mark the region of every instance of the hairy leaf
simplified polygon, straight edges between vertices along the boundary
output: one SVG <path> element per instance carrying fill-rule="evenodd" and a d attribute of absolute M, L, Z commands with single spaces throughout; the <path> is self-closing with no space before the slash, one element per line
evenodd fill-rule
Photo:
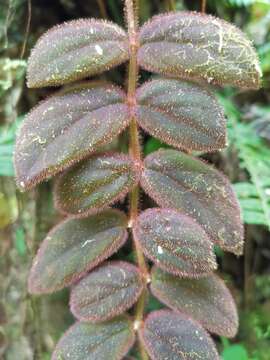
<path fill-rule="evenodd" d="M 196 322 L 182 314 L 178 314 L 174 312 L 166 310 L 161 310 L 150 313 L 145 321 L 144 326 L 140 334 L 142 339 L 145 344 L 146 349 L 152 360 L 162 360 L 166 359 L 171 360 L 195 360 L 199 359 L 208 360 L 220 360 L 217 351 L 213 342 L 206 331 Z"/>
<path fill-rule="evenodd" d="M 79 282 L 73 289 L 71 293 L 71 310 L 76 318 L 80 320 L 96 322 L 108 320 L 122 313 L 131 307 L 137 301 L 140 294 L 143 289 L 143 282 L 138 268 L 133 265 L 126 262 L 117 261 L 105 264 L 93 271 Z"/>
<path fill-rule="evenodd" d="M 138 218 L 133 230 L 134 238 L 139 241 L 145 254 L 160 267 L 167 271 L 180 276 L 189 277 L 194 277 L 203 276 L 216 268 L 215 256 L 213 250 L 213 245 L 205 231 L 191 218 L 177 211 L 168 209 L 157 209 L 149 209 L 143 212 Z"/>
<path fill-rule="evenodd" d="M 56 207 L 62 212 L 71 214 L 92 213 L 99 211 L 105 207 L 115 202 L 126 195 L 131 188 L 137 183 L 140 173 L 140 165 L 133 161 L 129 156 L 118 154 L 103 154 L 91 158 L 78 164 L 60 177 L 56 187 L 55 196 Z"/>
<path fill-rule="evenodd" d="M 128 39 L 124 30 L 115 24 L 107 21 L 90 19 L 80 19 L 56 26 L 51 29 L 41 37 L 32 51 L 28 64 L 28 71 L 27 78 L 29 87 L 55 86 L 63 84 L 100 73 L 124 62 L 129 58 Z"/>
<path fill-rule="evenodd" d="M 145 169 L 142 175 L 141 183 L 146 192 L 162 207 L 168 207 L 180 210 L 192 217 L 202 226 L 215 243 L 219 244 L 224 250 L 230 251 L 238 255 L 242 253 L 243 243 L 243 228 L 240 217 L 240 209 L 234 193 L 231 186 L 226 178 L 213 168 L 201 161 L 190 156 L 175 150 L 160 150 L 148 156 L 145 160 Z"/>
<path fill-rule="evenodd" d="M 212 332 L 222 336 L 231 337 L 235 337 L 238 327 L 238 319 L 236 306 L 232 297 L 228 289 L 220 278 L 213 274 L 203 278 L 197 279 L 183 279 L 169 274 L 155 267 L 152 271 L 151 291 L 159 300 L 174 310 L 184 313 L 198 321 L 207 329 Z"/>
<path fill-rule="evenodd" d="M 125 96 L 121 90 L 110 85 L 92 84 L 91 83 L 66 93 L 52 97 L 42 103 L 31 111 L 24 121 L 17 138 L 15 153 L 15 163 L 18 186 L 22 189 L 30 188 L 45 179 L 84 158 L 89 154 L 94 152 L 101 146 L 108 143 L 122 131 L 129 124 L 129 114 L 127 106 L 124 104 Z"/>
<path fill-rule="evenodd" d="M 70 359 L 75 360 L 121 360 L 133 345 L 135 340 L 135 336 L 131 321 L 126 316 L 122 316 L 111 321 L 100 324 L 93 324 L 85 322 L 77 322 L 64 334 L 57 345 L 52 357 L 52 360 L 66 360 Z"/>
<path fill-rule="evenodd" d="M 260 81 L 261 73 L 257 56 L 250 41 L 238 28 L 224 21 L 205 14 L 190 12 L 176 12 L 154 17 L 141 28 L 140 35 L 140 42 L 141 46 L 138 52 L 138 62 L 144 69 L 166 75 L 184 78 L 204 80 L 210 83 L 219 84 L 223 85 L 227 84 L 245 88 L 258 88 Z"/>
<path fill-rule="evenodd" d="M 203 87 L 190 82 L 174 80 L 175 79 L 158 79 L 147 83 L 140 88 L 137 93 L 137 99 L 136 116 L 140 125 L 148 132 L 152 135 L 173 146 L 181 149 L 211 151 L 225 147 L 226 143 L 226 125 L 223 110 L 216 100 L 213 94 Z"/>
<path fill-rule="evenodd" d="M 109 209 L 99 214 L 87 218 L 79 219 L 70 218 L 62 222 L 51 231 L 43 242 L 33 263 L 28 282 L 28 288 L 31 293 L 50 293 L 69 285 L 77 280 L 90 270 L 117 251 L 123 245 L 127 238 L 127 233 L 126 229 L 127 223 L 127 219 L 124 213 L 116 210 Z"/>

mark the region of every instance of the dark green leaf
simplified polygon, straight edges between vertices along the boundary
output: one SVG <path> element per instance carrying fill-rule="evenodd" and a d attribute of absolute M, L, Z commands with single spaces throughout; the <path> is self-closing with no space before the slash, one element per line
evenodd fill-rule
<path fill-rule="evenodd" d="M 29 60 L 27 78 L 29 87 L 55 86 L 63 84 L 100 73 L 124 62 L 129 58 L 128 43 L 128 39 L 125 31 L 114 23 L 101 20 L 89 19 L 80 19 L 56 26 L 51 29 L 40 38 L 33 50 Z"/>
<path fill-rule="evenodd" d="M 154 17 L 141 28 L 140 35 L 140 42 L 141 46 L 138 52 L 138 62 L 144 69 L 155 72 L 171 76 L 189 79 L 197 79 L 206 81 L 210 83 L 219 84 L 223 85 L 227 84 L 245 88 L 258 88 L 259 86 L 261 73 L 257 55 L 251 43 L 245 35 L 237 28 L 231 24 L 212 16 L 193 12 L 176 12 Z"/>
<path fill-rule="evenodd" d="M 102 146 L 112 141 L 129 123 L 129 112 L 125 103 L 125 95 L 120 89 L 110 85 L 94 84 L 90 83 L 66 93 L 49 98 L 38 106 L 26 117 L 17 139 L 15 154 L 15 163 L 18 186 L 22 189 L 30 188 L 44 179 L 46 179 L 82 159 Z"/>
<path fill-rule="evenodd" d="M 243 245 L 243 228 L 240 216 L 240 209 L 234 193 L 231 186 L 226 178 L 220 173 L 213 168 L 198 159 L 175 150 L 161 150 L 148 156 L 145 160 L 145 169 L 142 175 L 141 183 L 146 192 L 161 206 L 180 210 L 195 219 L 205 230 L 212 240 L 225 250 L 230 251 L 238 255 L 242 253 Z"/>
<path fill-rule="evenodd" d="M 137 99 L 136 116 L 141 127 L 152 135 L 160 139 L 168 144 L 181 149 L 209 151 L 217 150 L 226 146 L 226 124 L 222 108 L 218 103 L 213 94 L 203 87 L 190 82 L 167 79 L 159 79 L 147 83 L 140 88 L 137 93 Z"/>
<path fill-rule="evenodd" d="M 135 340 L 135 336 L 131 321 L 126 316 L 122 316 L 112 321 L 99 324 L 93 324 L 85 322 L 77 322 L 64 334 L 57 345 L 51 360 L 121 360 L 133 345 Z"/>
<path fill-rule="evenodd" d="M 142 339 L 145 344 L 146 349 L 152 360 L 202 360 L 220 360 L 213 341 L 205 330 L 196 322 L 182 314 L 178 314 L 174 312 L 165 310 L 161 310 L 150 313 L 144 323 L 144 326 L 140 334 Z"/>
<path fill-rule="evenodd" d="M 203 278 L 197 279 L 183 279 L 169 274 L 155 267 L 152 272 L 151 290 L 156 297 L 165 304 L 174 310 L 188 315 L 196 320 L 211 332 L 215 333 L 222 336 L 231 337 L 235 337 L 238 327 L 238 319 L 236 306 L 232 297 L 228 289 L 220 278 L 213 274 Z"/>
<path fill-rule="evenodd" d="M 56 207 L 62 212 L 72 214 L 93 213 L 98 211 L 124 197 L 139 180 L 140 170 L 140 165 L 133 161 L 129 156 L 120 154 L 103 154 L 91 158 L 78 164 L 60 177 L 56 187 L 55 196 Z"/>
<path fill-rule="evenodd" d="M 133 229 L 134 238 L 139 241 L 144 252 L 156 265 L 173 274 L 185 277 L 195 277 L 204 276 L 216 268 L 215 256 L 213 250 L 213 245 L 205 231 L 191 218 L 177 211 L 168 209 L 149 209 L 143 212 L 138 218 Z"/>
<path fill-rule="evenodd" d="M 86 272 L 90 270 L 117 251 L 123 245 L 127 237 L 126 225 L 127 227 L 127 219 L 124 213 L 116 210 L 109 209 L 97 215 L 81 219 L 76 219 L 70 218 L 62 222 L 51 231 L 43 242 L 33 263 L 28 282 L 28 288 L 31 293 L 50 293 L 67 286 L 81 278 Z"/>
<path fill-rule="evenodd" d="M 137 301 L 140 294 L 143 289 L 143 281 L 139 271 L 135 266 L 126 262 L 117 261 L 105 264 L 93 271 L 79 282 L 73 289 L 71 293 L 71 298 L 70 302 L 72 311 L 76 318 L 85 321 L 98 322 L 107 320 L 119 315 L 128 309 Z"/>

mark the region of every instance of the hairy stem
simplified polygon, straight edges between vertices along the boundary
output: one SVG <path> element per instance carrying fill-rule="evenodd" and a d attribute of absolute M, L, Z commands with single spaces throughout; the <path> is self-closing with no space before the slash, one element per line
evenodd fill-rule
<path fill-rule="evenodd" d="M 100 12 L 101 16 L 106 19 L 107 18 L 108 18 L 106 7 L 106 6 L 103 0 L 97 0 L 98 5 Z"/>
<path fill-rule="evenodd" d="M 206 12 L 206 6 L 207 0 L 202 0 L 201 5 L 201 12 L 204 13 Z"/>
<path fill-rule="evenodd" d="M 138 47 L 137 31 L 138 25 L 138 17 L 137 13 L 138 9 L 138 3 L 132 0 L 125 0 L 125 5 L 130 45 L 130 58 L 128 74 L 128 103 L 132 106 L 134 106 L 136 101 L 136 91 L 138 75 L 137 53 Z M 139 243 L 134 238 L 134 247 L 138 265 L 143 275 L 145 282 L 145 287 L 137 303 L 135 311 L 135 319 L 134 326 L 136 330 L 138 330 L 143 319 L 145 306 L 147 295 L 147 284 L 149 279 L 148 268 L 142 251 Z M 129 145 L 129 153 L 136 161 L 141 162 L 141 156 L 138 125 L 134 115 L 131 120 L 129 131 L 130 142 Z M 139 199 L 139 188 L 137 185 L 132 191 L 130 195 L 130 210 L 129 219 L 130 227 L 132 227 L 138 215 Z M 139 340 L 139 348 L 142 359 L 147 360 L 148 356 Z"/>

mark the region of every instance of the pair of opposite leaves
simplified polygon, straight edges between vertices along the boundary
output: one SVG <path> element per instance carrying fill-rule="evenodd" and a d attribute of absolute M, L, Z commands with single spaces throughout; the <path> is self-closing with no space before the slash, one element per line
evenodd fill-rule
<path fill-rule="evenodd" d="M 180 209 L 198 221 L 208 234 L 198 256 L 198 234 L 202 235 L 202 228 L 190 218 L 173 210 L 150 210 L 141 214 L 134 229 L 134 235 L 140 242 L 147 256 L 168 272 L 189 276 L 208 271 L 215 263 L 210 251 L 211 245 L 208 235 L 228 249 L 237 253 L 241 251 L 242 230 L 239 217 L 239 211 L 228 183 L 219 173 L 193 158 L 173 150 L 155 153 L 146 159 L 144 166 L 123 155 L 103 155 L 92 158 L 61 177 L 58 183 L 56 195 L 60 208 L 70 213 L 97 211 L 122 196 L 141 178 L 142 186 L 160 205 Z M 128 125 L 130 117 L 134 116 L 143 128 L 173 146 L 191 150 L 214 150 L 225 145 L 225 123 L 222 111 L 211 94 L 201 86 L 177 80 L 162 79 L 150 82 L 138 90 L 134 107 L 128 106 L 124 94 L 117 88 L 110 86 L 82 86 L 66 92 L 41 104 L 29 115 L 18 139 L 16 150 L 16 165 L 18 181 L 22 188 L 27 188 L 82 159 L 113 139 Z M 217 19 L 192 13 L 163 15 L 149 22 L 140 31 L 140 47 L 138 53 L 138 62 L 143 68 L 171 76 L 179 76 L 183 78 L 205 79 L 209 82 L 243 86 L 249 88 L 258 87 L 259 77 L 257 58 L 248 40 L 234 27 Z M 28 81 L 30 86 L 57 85 L 98 73 L 128 59 L 128 41 L 124 31 L 112 24 L 96 21 L 76 21 L 51 30 L 42 38 L 33 52 L 29 64 Z M 160 340 L 153 349 L 153 342 L 171 333 L 172 337 L 188 327 L 189 337 L 187 344 L 172 344 L 175 354 L 192 357 L 203 354 L 204 358 L 213 359 L 218 356 L 211 342 L 202 329 L 187 319 L 179 317 L 176 325 L 173 320 L 175 315 L 168 312 L 152 313 L 145 322 L 142 338 L 152 357 L 158 358 L 159 350 L 164 352 L 164 341 Z M 75 247 L 74 256 L 69 257 L 64 265 L 60 287 L 68 284 L 114 252 L 124 242 L 122 235 L 114 245 L 114 236 L 109 237 L 108 244 L 98 240 L 97 251 L 90 260 L 82 257 L 82 249 L 97 239 L 91 238 Z M 55 276 L 54 262 L 49 262 L 64 249 L 61 240 L 54 248 L 52 239 L 57 229 L 47 239 L 48 249 L 44 243 L 34 264 L 30 283 L 36 291 L 39 285 L 37 280 L 52 280 Z M 101 354 L 106 357 L 114 341 L 119 344 L 114 348 L 116 359 L 121 358 L 134 340 L 134 334 L 125 317 L 101 326 L 100 333 L 104 334 L 115 325 L 117 329 L 109 333 L 122 338 L 106 343 L 109 347 L 96 355 L 91 353 L 92 360 Z M 67 347 L 73 354 L 72 358 L 79 358 L 84 338 L 87 346 L 96 347 L 95 337 L 87 337 L 87 332 L 99 331 L 90 324 L 77 323 L 62 340 L 55 352 L 57 357 Z M 141 290 L 139 274 L 131 265 L 116 263 L 95 270 L 106 274 L 116 268 L 126 278 L 133 279 L 135 290 L 128 286 L 132 298 L 137 298 Z M 231 336 L 237 326 L 234 304 L 230 302 L 227 292 L 223 289 L 223 300 L 228 302 L 232 313 L 229 324 L 222 326 L 222 332 L 214 325 L 204 327 L 216 332 Z M 178 307 L 173 302 L 174 296 L 162 296 L 162 287 L 155 286 L 153 275 L 152 292 L 173 309 L 183 310 L 184 303 Z M 83 286 L 79 284 L 73 294 L 72 310 L 82 320 L 84 308 L 78 301 L 80 290 Z M 35 271 L 45 258 L 46 277 L 35 277 Z M 174 246 L 175 231 L 181 223 L 185 236 Z M 110 313 L 109 303 L 105 301 L 104 307 L 98 307 L 101 312 Z M 187 313 L 199 321 L 204 320 L 191 309 Z M 81 281 L 89 283 L 96 276 L 94 272 Z M 236 216 L 236 225 L 230 225 L 230 218 Z M 81 337 L 76 346 L 76 331 Z M 228 243 L 229 234 L 233 234 L 233 241 Z M 200 256 L 207 261 L 200 265 Z M 210 278 L 210 285 L 219 280 Z M 72 226 L 74 235 L 76 239 L 76 227 Z M 59 286 L 49 281 L 48 286 Z M 105 197 L 98 189 L 106 191 Z M 60 227 L 75 220 L 70 219 Z M 78 269 L 78 259 L 83 260 Z M 167 223 L 160 226 L 159 220 Z M 209 268 L 204 267 L 208 261 Z M 177 196 L 171 196 L 176 191 Z"/>

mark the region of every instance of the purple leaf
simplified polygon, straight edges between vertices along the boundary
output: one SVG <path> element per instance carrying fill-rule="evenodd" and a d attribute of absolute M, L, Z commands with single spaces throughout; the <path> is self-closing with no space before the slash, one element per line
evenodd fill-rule
<path fill-rule="evenodd" d="M 33 87 L 54 86 L 63 84 L 90 76 L 98 74 L 124 62 L 129 59 L 129 47 L 127 35 L 123 29 L 111 22 L 101 20 L 89 19 L 80 19 L 55 26 L 42 36 L 37 43 L 32 52 L 29 61 L 27 78 L 29 87 Z"/>
<path fill-rule="evenodd" d="M 140 242 L 143 252 L 159 267 L 173 274 L 185 277 L 197 277 L 204 276 L 216 268 L 215 256 L 213 250 L 213 245 L 205 231 L 191 218 L 177 211 L 168 209 L 149 209 L 143 212 L 138 218 L 133 229 L 134 238 Z"/>
<path fill-rule="evenodd" d="M 93 271 L 84 278 L 72 289 L 70 302 L 71 306 L 71 310 L 75 317 L 84 321 L 98 322 L 108 320 L 122 313 L 132 307 L 139 297 L 143 289 L 143 281 L 138 268 L 133 265 L 126 262 L 119 261 L 115 261 L 103 265 Z"/>
<path fill-rule="evenodd" d="M 28 114 L 21 128 L 17 139 L 15 153 L 15 166 L 18 186 L 23 190 L 30 188 L 53 175 L 84 158 L 109 142 L 128 126 L 129 120 L 129 111 L 125 101 L 125 95 L 122 90 L 111 85 L 91 84 L 91 83 L 51 98 L 41 103 Z"/>
<path fill-rule="evenodd" d="M 193 12 L 175 12 L 154 17 L 141 28 L 140 35 L 140 42 L 141 46 L 138 52 L 138 61 L 141 67 L 147 70 L 170 76 L 188 79 L 196 79 L 205 81 L 211 83 L 225 85 L 227 84 L 243 88 L 258 88 L 260 84 L 260 80 L 261 72 L 257 55 L 249 39 L 238 28 L 227 22 L 209 15 Z"/>
<path fill-rule="evenodd" d="M 217 276 L 213 274 L 203 278 L 197 279 L 183 279 L 169 274 L 155 267 L 152 271 L 151 291 L 159 300 L 174 310 L 184 313 L 198 321 L 209 331 L 225 337 L 235 337 L 238 327 L 238 319 L 236 305 L 228 289 L 223 281 Z"/>
<path fill-rule="evenodd" d="M 159 206 L 176 209 L 181 211 L 193 218 L 202 226 L 213 242 L 218 244 L 225 250 L 230 251 L 238 255 L 242 254 L 243 246 L 243 226 L 241 221 L 239 205 L 229 181 L 220 173 L 212 167 L 193 157 L 175 150 L 160 150 L 148 156 L 145 160 L 145 168 L 141 178 L 141 184 L 145 191 L 156 201 Z"/>
<path fill-rule="evenodd" d="M 213 341 L 205 330 L 196 322 L 182 314 L 178 314 L 174 312 L 166 310 L 161 310 L 150 313 L 145 321 L 144 326 L 140 333 L 141 338 L 145 345 L 146 349 L 152 360 L 195 360 L 199 359 L 206 360 L 220 360 Z"/>
<path fill-rule="evenodd" d="M 87 272 L 115 253 L 125 242 L 127 238 L 127 219 L 124 213 L 117 210 L 109 209 L 99 214 L 87 218 L 79 219 L 69 218 L 58 225 L 48 234 L 41 246 L 31 268 L 28 284 L 29 292 L 37 294 L 44 293 L 50 293 L 63 288 L 78 280 Z"/>
<path fill-rule="evenodd" d="M 135 336 L 131 321 L 126 316 L 122 316 L 111 321 L 100 324 L 93 324 L 85 322 L 77 322 L 64 334 L 57 345 L 51 360 L 121 360 L 127 353 L 133 345 L 135 341 Z"/>
<path fill-rule="evenodd" d="M 78 164 L 60 177 L 56 185 L 55 194 L 55 205 L 61 212 L 72 214 L 87 214 L 94 213 L 101 210 L 109 205 L 114 203 L 125 196 L 139 180 L 141 165 L 131 159 L 128 155 L 117 154 L 108 154 L 98 155 Z"/>
<path fill-rule="evenodd" d="M 137 93 L 137 99 L 136 116 L 141 127 L 152 135 L 168 144 L 180 149 L 193 150 L 213 151 L 225 147 L 226 143 L 226 124 L 222 108 L 220 107 L 213 94 L 203 87 L 190 82 L 167 79 L 159 79 L 147 83 L 140 88 Z"/>

